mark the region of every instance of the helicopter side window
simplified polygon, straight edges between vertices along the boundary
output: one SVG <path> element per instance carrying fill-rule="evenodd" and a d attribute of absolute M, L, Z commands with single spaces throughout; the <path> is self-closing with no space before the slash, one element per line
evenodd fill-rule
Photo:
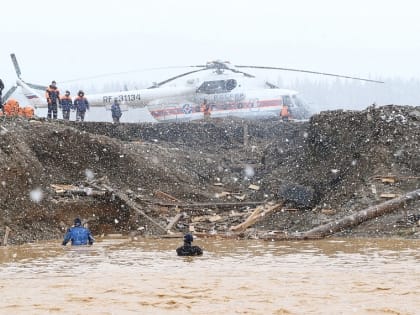
<path fill-rule="evenodd" d="M 202 83 L 200 87 L 197 89 L 197 93 L 213 94 L 230 92 L 232 90 L 237 86 L 237 82 L 233 78 L 228 80 L 206 81 Z"/>

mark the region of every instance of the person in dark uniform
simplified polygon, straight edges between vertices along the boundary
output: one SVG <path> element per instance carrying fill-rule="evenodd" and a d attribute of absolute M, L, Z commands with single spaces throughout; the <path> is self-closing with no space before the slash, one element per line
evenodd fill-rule
<path fill-rule="evenodd" d="M 49 119 L 54 118 L 52 119 L 57 119 L 57 108 L 60 103 L 60 93 L 56 85 L 56 81 L 52 81 L 52 82 L 47 89 L 45 95 L 47 101 L 48 107 L 48 111 L 47 118 Z"/>
<path fill-rule="evenodd" d="M 119 123 L 122 115 L 122 111 L 121 110 L 120 105 L 117 98 L 115 98 L 114 101 L 113 105 L 111 107 L 112 118 L 114 123 Z"/>
<path fill-rule="evenodd" d="M 74 221 L 74 226 L 68 229 L 64 237 L 62 244 L 64 247 L 70 240 L 72 246 L 87 245 L 92 245 L 94 241 L 94 238 L 93 238 L 89 229 L 82 226 L 81 221 L 78 217 Z"/>
<path fill-rule="evenodd" d="M 73 107 L 73 102 L 71 97 L 70 96 L 70 92 L 68 91 L 66 91 L 64 96 L 61 99 L 61 106 L 63 116 L 63 120 L 69 120 L 70 118 L 70 111 Z"/>
<path fill-rule="evenodd" d="M 3 81 L 0 79 L 0 110 L 2 109 L 3 103 L 2 96 L 2 92 L 5 86 L 4 85 Z"/>
<path fill-rule="evenodd" d="M 193 241 L 193 236 L 191 233 L 187 233 L 184 237 L 184 245 L 180 247 L 179 246 L 176 250 L 178 256 L 199 256 L 203 254 L 203 252 L 201 248 L 197 246 L 192 246 L 191 244 Z"/>
<path fill-rule="evenodd" d="M 75 99 L 74 102 L 74 106 L 76 110 L 76 121 L 84 121 L 86 111 L 89 110 L 89 103 L 85 96 L 84 97 L 84 92 L 80 90 L 78 93 L 78 95 Z"/>

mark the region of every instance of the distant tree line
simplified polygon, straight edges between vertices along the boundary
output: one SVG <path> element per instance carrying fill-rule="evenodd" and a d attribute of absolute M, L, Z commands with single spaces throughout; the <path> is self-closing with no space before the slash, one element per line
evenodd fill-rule
<path fill-rule="evenodd" d="M 420 106 L 420 79 L 413 79 L 389 78 L 382 81 L 386 82 L 382 84 L 351 80 L 338 79 L 332 80 L 321 80 L 297 79 L 284 83 L 280 79 L 278 85 L 298 91 L 301 95 L 310 105 L 316 111 L 330 109 L 363 109 L 373 104 L 382 105 L 394 104 Z"/>

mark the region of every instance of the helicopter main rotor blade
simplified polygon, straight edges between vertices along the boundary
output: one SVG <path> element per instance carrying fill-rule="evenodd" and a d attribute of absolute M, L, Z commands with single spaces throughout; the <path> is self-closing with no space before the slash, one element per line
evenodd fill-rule
<path fill-rule="evenodd" d="M 19 65 L 17 61 L 17 59 L 14 53 L 13 53 L 9 56 L 11 56 L 12 62 L 14 66 L 16 74 L 19 79 L 21 75 L 21 71 Z"/>
<path fill-rule="evenodd" d="M 194 73 L 202 71 L 207 70 L 206 68 L 203 69 L 195 70 L 184 73 L 170 78 L 166 80 L 160 82 L 148 88 L 149 89 L 157 88 L 167 83 L 184 76 Z"/>
<path fill-rule="evenodd" d="M 10 96 L 14 93 L 17 88 L 17 85 L 13 86 L 5 93 L 5 94 L 0 101 L 2 102 L 6 102 Z"/>
<path fill-rule="evenodd" d="M 297 72 L 307 73 L 312 74 L 316 74 L 328 76 L 338 77 L 342 78 L 358 80 L 377 83 L 385 83 L 382 81 L 374 80 L 362 78 L 343 75 L 329 73 L 319 72 L 307 70 L 298 69 L 286 68 L 278 67 L 258 66 L 251 66 L 239 65 L 235 65 L 235 67 L 240 68 L 262 69 L 271 70 L 279 70 Z"/>
<path fill-rule="evenodd" d="M 126 71 L 120 72 L 108 73 L 104 73 L 96 75 L 84 77 L 81 77 L 73 79 L 58 82 L 61 83 L 68 83 L 80 81 L 84 80 L 95 79 L 112 76 L 129 74 L 133 73 L 137 73 L 150 71 L 159 70 L 174 69 L 178 69 L 191 67 L 193 66 L 172 66 L 168 67 L 163 67 L 147 68 L 135 70 Z"/>
<path fill-rule="evenodd" d="M 31 83 L 25 82 L 28 86 L 34 89 L 41 90 L 46 90 L 48 87 L 47 86 L 35 84 Z"/>
<path fill-rule="evenodd" d="M 225 68 L 235 73 L 240 73 L 246 76 L 247 77 L 251 78 L 255 78 L 255 76 L 245 72 L 235 69 L 228 67 Z"/>

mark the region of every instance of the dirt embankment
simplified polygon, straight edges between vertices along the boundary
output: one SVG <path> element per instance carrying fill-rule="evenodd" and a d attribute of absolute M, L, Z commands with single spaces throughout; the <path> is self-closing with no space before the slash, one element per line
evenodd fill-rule
<path fill-rule="evenodd" d="M 17 243 L 39 239 L 59 238 L 76 215 L 89 220 L 91 228 L 95 234 L 117 231 L 126 232 L 143 228 L 154 231 L 141 216 L 129 210 L 125 204 L 111 196 L 76 196 L 56 195 L 51 184 L 66 184 L 84 187 L 87 180 L 106 179 L 107 183 L 131 196 L 144 211 L 164 225 L 176 214 L 176 210 L 168 206 L 156 205 L 159 199 L 155 192 L 162 191 L 186 203 L 207 203 L 286 200 L 285 209 L 298 209 L 279 211 L 255 225 L 259 229 L 272 229 L 286 231 L 303 231 L 385 200 L 384 196 L 397 195 L 420 188 L 420 162 L 418 158 L 420 130 L 420 107 L 387 106 L 359 111 L 342 111 L 324 112 L 311 118 L 310 122 L 295 122 L 285 123 L 275 120 L 244 121 L 239 119 L 229 119 L 186 123 L 152 124 L 71 123 L 38 121 L 8 120 L 1 122 L 0 139 L 0 239 L 6 225 L 13 229 L 8 242 Z M 354 229 L 342 233 L 354 235 L 397 235 L 411 237 L 419 237 L 416 221 L 420 211 L 418 202 L 407 208 L 365 223 Z M 246 217 L 237 215 L 249 211 L 250 206 L 239 206 L 234 209 L 207 206 L 184 209 L 187 214 L 174 229 L 183 232 L 194 217 L 202 217 L 203 221 L 196 221 L 195 225 L 205 229 L 223 232 Z M 260 189 L 249 189 L 251 183 Z M 384 181 L 384 175 L 393 178 Z"/>

